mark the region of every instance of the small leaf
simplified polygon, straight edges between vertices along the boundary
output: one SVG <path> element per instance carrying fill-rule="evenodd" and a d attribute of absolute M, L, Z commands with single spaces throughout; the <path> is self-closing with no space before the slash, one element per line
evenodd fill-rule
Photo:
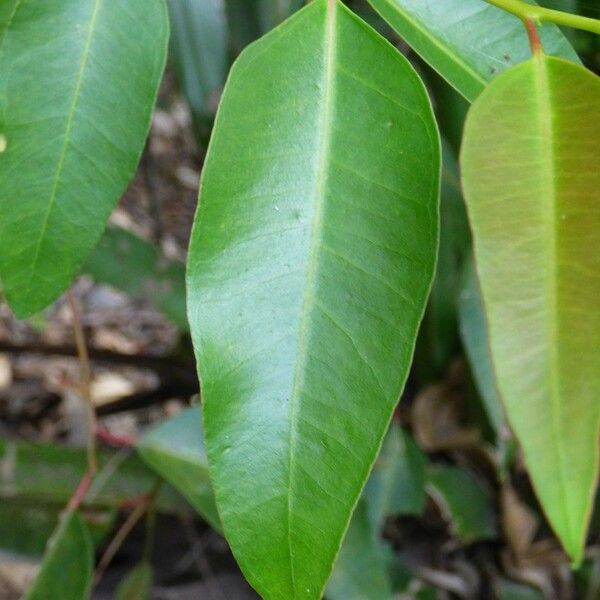
<path fill-rule="evenodd" d="M 378 537 L 377 531 L 373 529 L 364 498 L 358 504 L 352 518 L 327 588 L 326 595 L 329 600 L 391 600 L 393 596 L 388 571 L 388 566 L 390 562 L 390 550 Z"/>
<path fill-rule="evenodd" d="M 411 435 L 400 426 L 392 424 L 386 437 L 373 471 L 366 485 L 364 493 L 373 530 L 379 532 L 382 528 L 386 516 L 413 515 L 419 516 L 423 512 L 426 502 L 426 469 L 427 459 L 414 441 Z"/>
<path fill-rule="evenodd" d="M 497 389 L 494 370 L 490 353 L 488 332 L 482 297 L 473 259 L 470 257 L 465 263 L 462 277 L 458 308 L 459 312 L 459 330 L 479 394 L 480 394 L 487 417 L 495 432 L 498 433 L 504 421 L 504 412 Z"/>
<path fill-rule="evenodd" d="M 430 489 L 432 495 L 449 521 L 452 532 L 465 543 L 469 543 L 482 539 L 494 538 L 496 534 L 492 504 L 493 500 L 477 480 L 465 471 L 455 467 L 436 466 L 431 468 L 429 473 Z"/>
<path fill-rule="evenodd" d="M 138 450 L 145 462 L 182 493 L 207 522 L 218 531 L 222 530 L 216 507 L 208 470 L 208 462 L 204 446 L 201 418 L 201 413 L 198 407 L 192 407 L 159 425 L 144 436 L 138 444 Z"/>
<path fill-rule="evenodd" d="M 498 74 L 530 57 L 530 49 L 526 33 L 521 21 L 513 15 L 482 0 L 368 0 L 373 6 L 423 59 L 428 63 L 469 101 L 473 101 L 483 90 L 487 83 Z M 559 29 L 553 25 L 543 26 L 541 33 L 544 46 L 548 52 L 579 62 L 577 55 Z"/>
<path fill-rule="evenodd" d="M 149 600 L 153 581 L 153 571 L 152 567 L 149 563 L 144 561 L 139 564 L 131 571 L 127 575 L 119 585 L 116 592 L 116 600 Z"/>
<path fill-rule="evenodd" d="M 89 532 L 78 511 L 74 510 L 66 513 L 56 531 L 48 543 L 47 550 L 39 572 L 25 600 L 46 600 L 51 599 L 72 600 L 86 600 L 89 596 L 94 563 L 93 546 Z"/>
<path fill-rule="evenodd" d="M 140 297 L 148 299 L 179 327 L 184 330 L 188 329 L 185 300 L 185 268 L 183 264 L 167 260 L 155 245 L 123 229 L 108 226 L 99 244 L 93 251 L 83 269 L 84 272 L 90 275 L 98 282 L 107 284 L 125 292 L 135 298 Z"/>
<path fill-rule="evenodd" d="M 476 263 L 486 311 L 497 384 L 510 423 L 519 442 L 537 494 L 553 528 L 575 563 L 581 559 L 598 473 L 598 437 L 600 426 L 600 313 L 597 302 L 600 295 L 600 253 L 594 251 L 600 243 L 600 170 L 597 163 L 600 152 L 600 78 L 577 65 L 541 54 L 494 80 L 472 107 L 466 122 L 462 155 L 463 181 L 474 237 Z"/>
<path fill-rule="evenodd" d="M 26 2 L 8 2 L 14 10 L 0 14 L 0 133 L 5 138 L 6 148 L 0 155 L 0 275 L 8 301 L 18 316 L 26 317 L 48 305 L 68 286 L 101 236 L 108 217 L 132 176 L 143 148 L 166 57 L 168 22 L 164 0 L 129 0 L 125 3 L 99 0 L 30 0 Z"/>
<path fill-rule="evenodd" d="M 216 497 L 227 538 L 248 580 L 264 598 L 320 598 L 353 509 L 373 463 L 406 378 L 435 263 L 438 221 L 439 139 L 424 86 L 404 57 L 336 0 L 315 0 L 242 54 L 229 76 L 204 168 L 200 202 L 188 259 L 188 310 L 202 383 L 207 448 Z"/>

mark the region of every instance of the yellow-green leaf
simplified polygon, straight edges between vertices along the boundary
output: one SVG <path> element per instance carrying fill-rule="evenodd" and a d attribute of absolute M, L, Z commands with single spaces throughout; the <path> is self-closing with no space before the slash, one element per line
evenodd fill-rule
<path fill-rule="evenodd" d="M 474 236 L 476 261 L 490 330 L 490 341 L 499 390 L 511 425 L 522 447 L 537 495 L 556 533 L 575 562 L 580 561 L 598 472 L 598 436 L 600 420 L 600 167 L 600 78 L 579 66 L 541 54 L 496 78 L 472 106 L 467 120 L 462 153 L 463 180 Z"/>

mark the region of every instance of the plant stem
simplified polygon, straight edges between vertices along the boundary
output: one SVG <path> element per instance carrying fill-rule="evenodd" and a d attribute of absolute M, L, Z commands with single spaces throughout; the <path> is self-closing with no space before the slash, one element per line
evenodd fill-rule
<path fill-rule="evenodd" d="M 487 2 L 515 15 L 520 18 L 525 22 L 529 19 L 537 23 L 544 22 L 549 22 L 559 25 L 571 27 L 588 31 L 598 34 L 600 34 L 600 20 L 573 14 L 529 4 L 521 0 L 486 0 Z"/>
<path fill-rule="evenodd" d="M 93 477 L 97 471 L 96 444 L 96 433 L 97 427 L 95 411 L 91 396 L 91 371 L 89 357 L 85 340 L 85 336 L 79 310 L 78 303 L 70 289 L 67 293 L 67 298 L 71 309 L 76 347 L 79 359 L 81 386 L 81 396 L 85 403 L 87 422 L 87 445 L 88 467 L 89 474 Z"/>

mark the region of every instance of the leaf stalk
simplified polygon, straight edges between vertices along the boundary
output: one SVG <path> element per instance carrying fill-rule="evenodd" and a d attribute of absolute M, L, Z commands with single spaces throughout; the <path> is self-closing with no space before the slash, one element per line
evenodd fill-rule
<path fill-rule="evenodd" d="M 515 15 L 521 19 L 526 23 L 530 20 L 536 23 L 549 22 L 553 23 L 557 25 L 565 26 L 592 32 L 600 35 L 600 20 L 564 12 L 535 5 L 528 4 L 522 0 L 485 0 L 489 3 Z"/>

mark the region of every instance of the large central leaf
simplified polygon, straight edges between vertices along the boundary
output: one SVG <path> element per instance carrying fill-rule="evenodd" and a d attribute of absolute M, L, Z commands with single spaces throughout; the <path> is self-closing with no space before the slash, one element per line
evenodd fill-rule
<path fill-rule="evenodd" d="M 578 66 L 556 58 L 537 56 L 497 78 L 473 105 L 466 124 L 462 156 L 464 187 L 473 229 L 477 264 L 489 325 L 491 349 L 499 388 L 509 419 L 522 446 L 533 482 L 547 515 L 574 560 L 581 558 L 598 468 L 598 436 L 600 421 L 600 252 L 600 118 L 600 78 Z"/>
<path fill-rule="evenodd" d="M 316 0 L 283 25 L 249 48 L 234 66 L 225 92 L 203 174 L 199 209 L 188 260 L 189 316 L 199 363 L 205 409 L 206 441 L 218 505 L 228 540 L 249 581 L 266 598 L 320 598 L 352 511 L 369 472 L 405 380 L 434 269 L 438 230 L 439 138 L 424 87 L 404 57 L 337 1 Z"/>

